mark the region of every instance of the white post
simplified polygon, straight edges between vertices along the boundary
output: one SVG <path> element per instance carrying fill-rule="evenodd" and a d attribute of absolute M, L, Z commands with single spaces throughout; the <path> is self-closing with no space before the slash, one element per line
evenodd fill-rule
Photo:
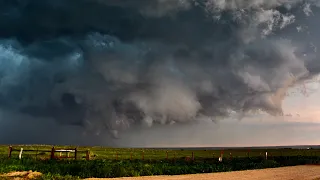
<path fill-rule="evenodd" d="M 265 153 L 266 159 L 267 160 L 268 153 L 267 152 Z"/>
<path fill-rule="evenodd" d="M 223 152 L 220 152 L 219 162 L 222 162 L 223 158 Z"/>
<path fill-rule="evenodd" d="M 22 159 L 22 155 L 23 149 L 22 147 L 19 155 L 19 159 Z"/>

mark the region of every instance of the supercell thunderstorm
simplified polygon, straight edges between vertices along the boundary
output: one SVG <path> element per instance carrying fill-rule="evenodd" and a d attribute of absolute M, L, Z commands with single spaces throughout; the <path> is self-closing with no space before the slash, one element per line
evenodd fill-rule
<path fill-rule="evenodd" d="M 9 121 L 16 115 L 27 117 L 24 121 L 34 118 L 48 118 L 63 125 L 80 126 L 84 132 L 96 134 L 107 132 L 114 137 L 121 137 L 121 132 L 141 126 L 168 126 L 174 123 L 179 124 L 190 123 L 205 118 L 215 121 L 229 116 L 233 113 L 245 114 L 258 111 L 277 116 L 282 114 L 282 102 L 289 88 L 312 78 L 320 73 L 320 55 L 316 48 L 320 46 L 320 0 L 314 0 L 89 0 L 29 0 L 25 1 L 13 0 L 0 0 L 0 98 L 1 120 Z"/>

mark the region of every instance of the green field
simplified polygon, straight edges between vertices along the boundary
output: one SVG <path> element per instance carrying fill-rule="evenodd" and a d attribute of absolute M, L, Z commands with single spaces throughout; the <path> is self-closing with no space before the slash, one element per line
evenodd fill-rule
<path fill-rule="evenodd" d="M 223 151 L 223 158 L 245 157 L 252 157 L 265 156 L 265 152 L 268 152 L 268 156 L 320 156 L 320 149 L 260 149 L 250 148 L 242 149 L 244 148 L 232 149 L 216 150 L 204 149 L 200 150 L 184 149 L 149 149 L 127 148 L 117 148 L 95 147 L 87 147 L 65 146 L 54 146 L 56 150 L 57 149 L 75 149 L 75 147 L 79 151 L 77 155 L 78 159 L 86 159 L 86 151 L 90 151 L 90 159 L 94 160 L 95 159 L 123 160 L 143 159 L 148 160 L 173 159 L 185 158 L 187 157 L 191 158 L 193 153 L 195 159 L 212 158 L 218 158 Z M 50 153 L 52 146 L 46 145 L 15 145 L 17 146 L 12 146 L 14 150 L 18 150 L 12 152 L 12 158 L 18 158 L 19 152 L 22 147 L 24 150 L 35 150 L 31 152 L 23 152 L 23 158 L 33 158 L 46 159 L 50 158 Z M 0 146 L 0 155 L 4 156 L 8 155 L 8 146 Z M 60 153 L 56 152 L 55 156 L 59 157 Z M 62 153 L 61 152 L 62 156 L 66 156 L 66 153 Z M 71 153 L 68 155 L 73 156 L 73 154 Z"/>
<path fill-rule="evenodd" d="M 184 149 L 141 149 L 119 148 L 91 147 L 55 146 L 55 149 L 73 149 L 77 148 L 77 161 L 71 158 L 67 160 L 60 157 L 60 153 L 56 151 L 55 156 L 57 159 L 50 159 L 51 151 L 52 146 L 42 145 L 32 145 L 28 146 L 12 146 L 15 151 L 12 152 L 10 160 L 8 157 L 9 146 L 0 146 L 0 173 L 4 173 L 14 171 L 25 171 L 32 170 L 44 173 L 43 179 L 71 179 L 93 177 L 112 177 L 135 176 L 158 175 L 169 175 L 216 172 L 264 168 L 308 164 L 319 164 L 320 160 L 320 149 L 256 149 L 252 148 L 226 149 L 223 150 L 223 161 L 219 163 L 218 158 L 222 150 L 209 150 L 204 149 L 200 150 Z M 19 160 L 19 152 L 22 147 L 24 151 L 21 160 Z M 90 160 L 86 160 L 86 153 L 89 149 Z M 268 158 L 266 161 L 265 154 L 266 150 L 268 153 Z M 68 157 L 73 157 L 74 153 L 70 153 Z M 67 156 L 67 153 L 61 153 L 62 156 Z M 195 157 L 192 161 L 192 153 Z"/>

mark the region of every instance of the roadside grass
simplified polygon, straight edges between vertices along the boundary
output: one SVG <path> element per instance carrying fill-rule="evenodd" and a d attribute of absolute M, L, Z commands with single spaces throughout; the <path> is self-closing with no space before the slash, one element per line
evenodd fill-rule
<path fill-rule="evenodd" d="M 0 173 L 14 172 L 19 171 L 28 171 L 30 170 L 40 172 L 44 174 L 42 178 L 55 177 L 60 177 L 72 179 L 77 178 L 87 178 L 92 177 L 107 178 L 141 176 L 164 175 L 174 175 L 187 174 L 204 173 L 223 172 L 239 170 L 244 170 L 268 168 L 309 164 L 318 164 L 320 161 L 320 157 L 298 156 L 284 156 L 282 157 L 272 157 L 272 159 L 266 160 L 262 157 L 240 158 L 226 159 L 221 162 L 215 159 L 198 159 L 194 161 L 187 161 L 183 159 L 169 160 L 92 160 L 88 161 L 84 160 L 50 160 L 20 159 L 0 159 Z"/>
<path fill-rule="evenodd" d="M 77 147 L 79 151 L 83 151 L 90 150 L 90 160 L 85 160 L 86 153 L 78 153 L 78 160 L 68 159 L 58 159 L 50 160 L 50 152 L 51 146 L 29 145 L 31 146 L 13 146 L 14 149 L 35 150 L 39 151 L 25 152 L 22 156 L 22 160 L 18 159 L 19 151 L 13 151 L 10 160 L 8 157 L 8 146 L 0 146 L 0 174 L 19 171 L 37 171 L 43 174 L 39 179 L 74 179 L 95 177 L 100 178 L 106 178 L 140 176 L 165 175 L 173 175 L 203 173 L 222 172 L 240 170 L 258 169 L 309 164 L 320 164 L 320 151 L 315 149 L 304 150 L 288 149 L 252 149 L 249 151 L 246 149 L 225 149 L 223 152 L 223 161 L 219 162 L 218 158 L 221 152 L 220 150 L 197 150 L 181 149 L 173 150 L 151 149 L 110 148 L 100 147 Z M 56 146 L 55 149 L 72 149 L 76 148 L 71 146 Z M 264 158 L 266 150 L 268 153 L 268 159 Z M 54 154 L 59 158 L 59 153 Z M 42 153 L 41 150 L 49 151 Z M 191 159 L 193 153 L 194 160 Z"/>

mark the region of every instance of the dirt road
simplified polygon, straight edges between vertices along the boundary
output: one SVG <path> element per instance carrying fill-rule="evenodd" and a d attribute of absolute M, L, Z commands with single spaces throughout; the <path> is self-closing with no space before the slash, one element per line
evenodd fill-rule
<path fill-rule="evenodd" d="M 115 178 L 112 180 L 320 180 L 320 166 L 315 166 L 309 165 L 307 166 L 301 166 L 287 167 L 267 169 L 255 170 L 240 171 L 228 172 L 219 173 L 203 174 L 188 175 L 172 176 L 154 176 L 144 177 L 122 178 Z M 90 178 L 86 180 L 104 180 L 102 179 L 94 178 Z"/>

